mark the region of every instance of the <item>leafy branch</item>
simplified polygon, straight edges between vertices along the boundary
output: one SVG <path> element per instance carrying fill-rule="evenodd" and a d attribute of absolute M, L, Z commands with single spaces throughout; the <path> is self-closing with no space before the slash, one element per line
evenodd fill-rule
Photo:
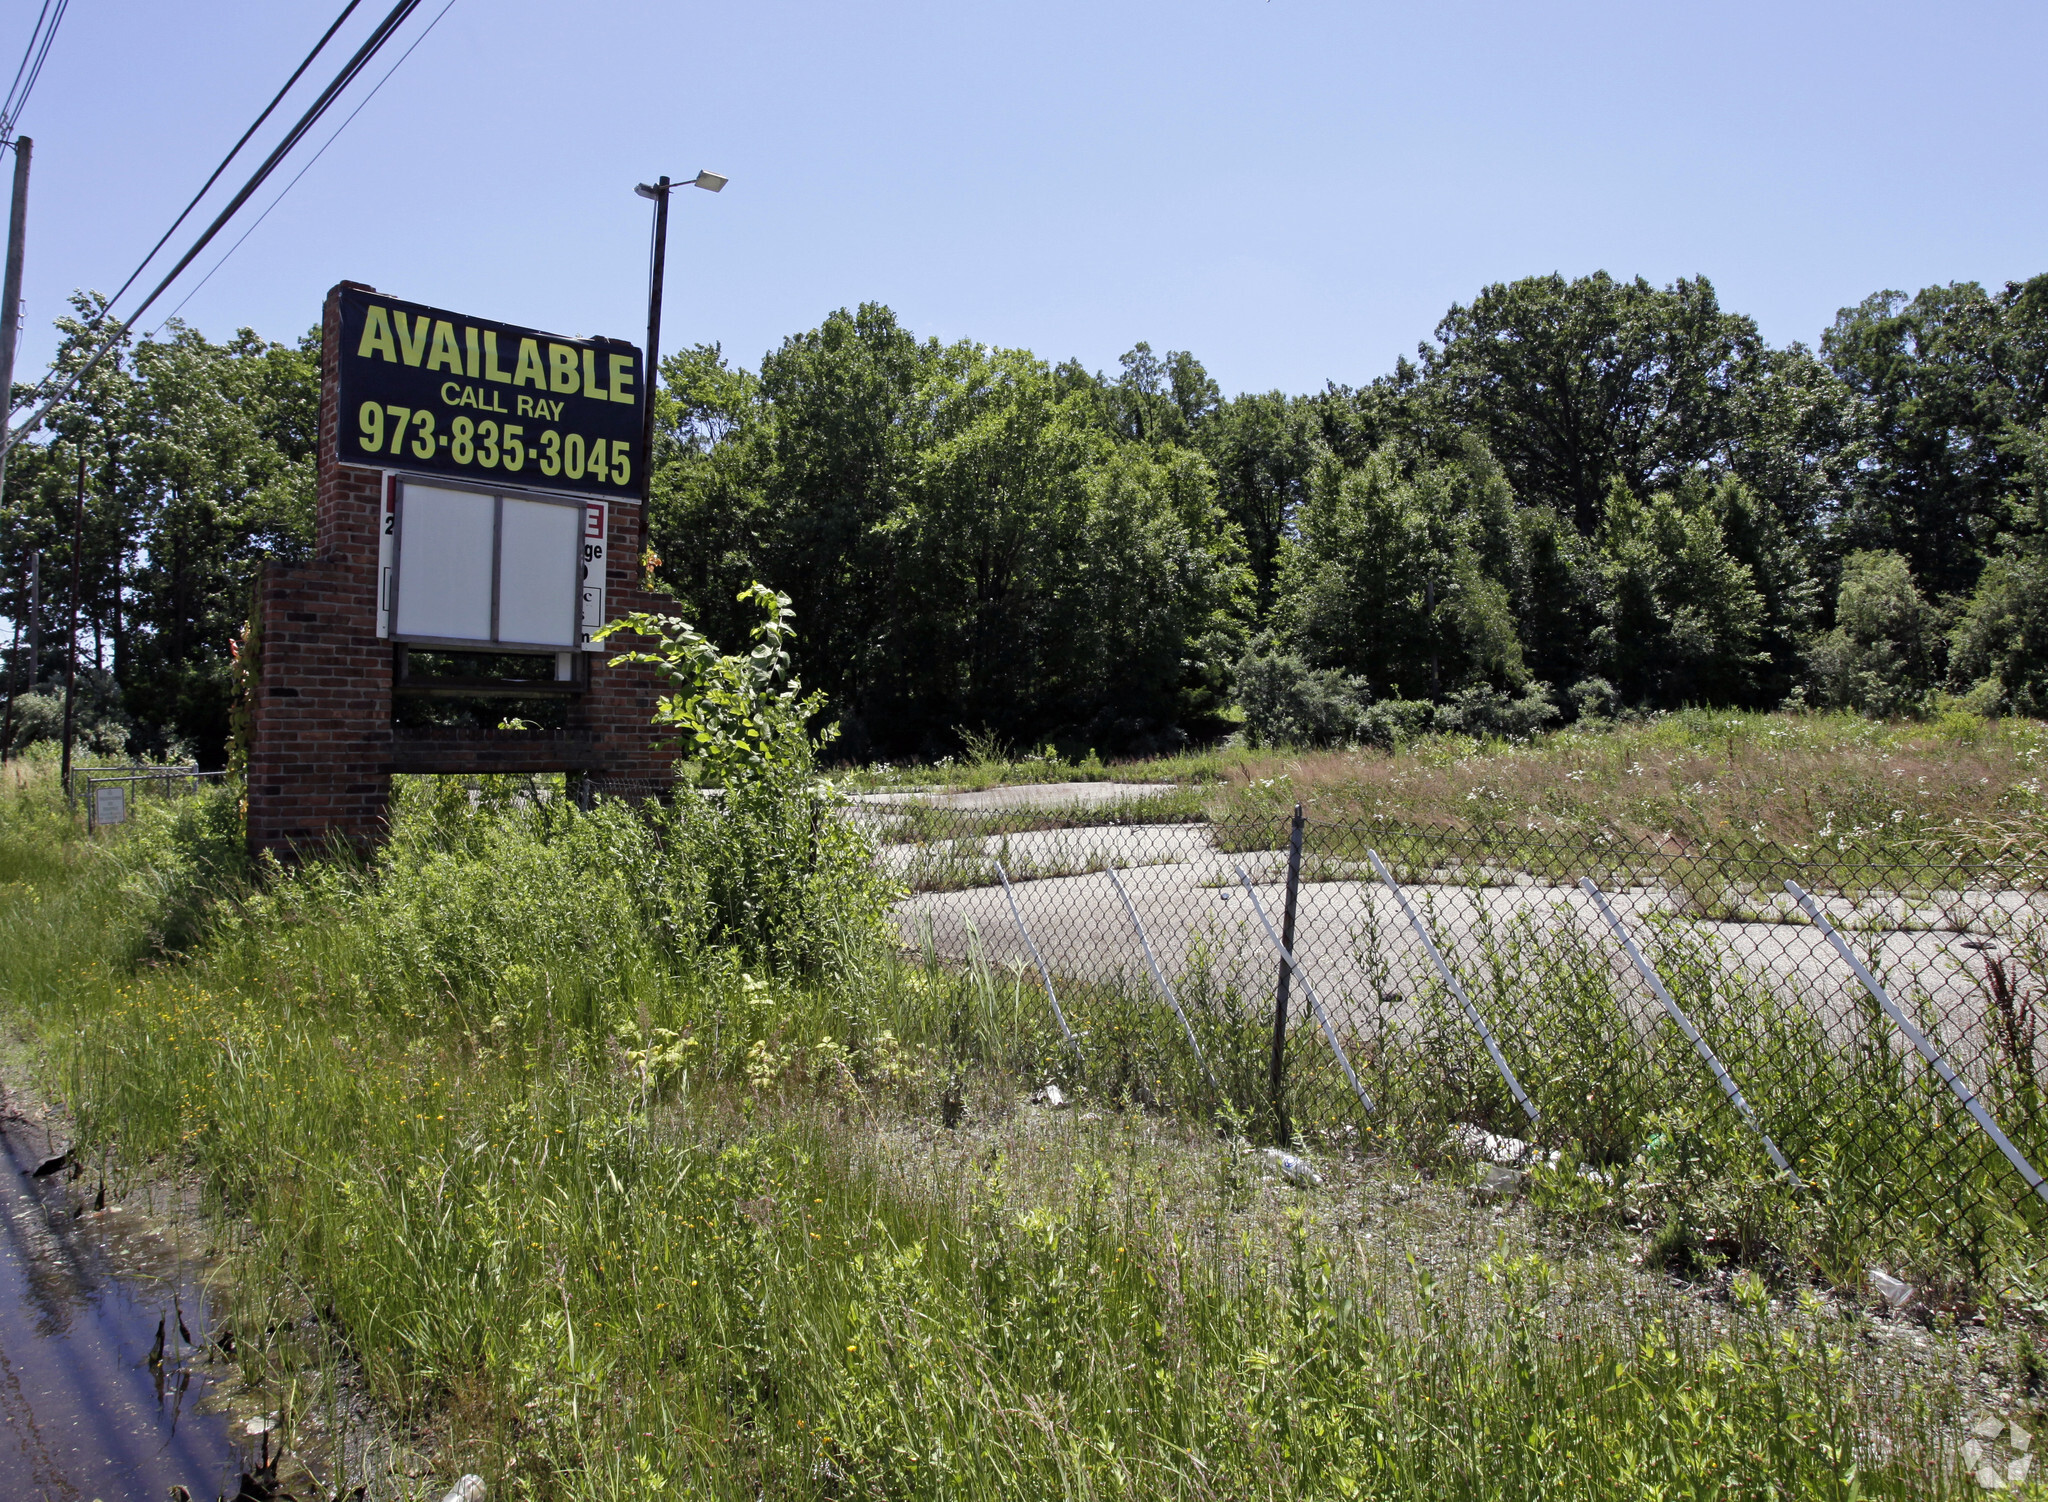
<path fill-rule="evenodd" d="M 836 738 L 837 725 L 828 726 L 813 740 L 804 727 L 825 705 L 824 693 L 803 694 L 801 682 L 791 675 L 790 639 L 794 636 L 794 615 L 788 596 L 755 581 L 736 596 L 741 605 L 757 605 L 762 615 L 749 630 L 751 649 L 727 655 L 688 622 L 677 617 L 639 612 L 609 623 L 593 634 L 600 640 L 625 630 L 655 640 L 653 649 L 624 652 L 610 659 L 614 666 L 633 663 L 653 665 L 675 688 L 656 703 L 653 723 L 676 728 L 686 757 L 696 760 L 709 779 L 726 784 L 756 776 L 774 767 L 805 765 L 814 750 Z"/>

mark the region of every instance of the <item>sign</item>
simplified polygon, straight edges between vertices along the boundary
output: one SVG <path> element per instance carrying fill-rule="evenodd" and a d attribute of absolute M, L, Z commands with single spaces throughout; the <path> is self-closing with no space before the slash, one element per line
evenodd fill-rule
<path fill-rule="evenodd" d="M 592 633 L 606 623 L 605 607 L 608 507 L 601 503 L 586 503 L 583 529 L 580 645 L 587 651 L 608 650 L 602 641 L 592 641 Z"/>
<path fill-rule="evenodd" d="M 338 460 L 342 463 L 637 502 L 643 494 L 641 443 L 644 376 L 641 351 L 625 341 L 567 338 L 402 301 L 346 286 L 340 292 Z"/>
<path fill-rule="evenodd" d="M 589 652 L 612 651 L 602 641 L 592 641 L 592 634 L 606 622 L 606 568 L 610 508 L 604 502 L 581 501 L 576 566 L 578 603 L 576 645 Z M 381 511 L 377 634 L 381 639 L 394 636 L 401 494 L 409 487 L 395 478 L 386 483 Z M 498 556 L 489 574 L 478 576 L 500 602 L 497 639 L 503 641 L 502 535 L 487 543 L 480 532 L 467 551 L 474 561 Z M 451 560 L 444 558 L 415 567 L 413 585 L 415 596 L 453 586 L 451 593 L 459 596 L 473 579 L 450 580 L 446 576 Z M 447 622 L 438 631 L 402 630 L 396 634 L 412 639 L 430 637 L 448 640 L 492 641 L 493 633 L 472 622 L 475 634 L 446 635 Z M 422 581 L 422 569 L 437 566 L 443 577 L 438 585 Z M 427 555 L 415 530 L 415 556 Z M 417 514 L 422 487 L 411 485 Z M 435 609 L 444 609 L 451 601 L 434 601 Z M 556 646 L 551 637 L 534 645 Z M 529 497 L 497 497 L 498 503 Z M 405 623 L 412 628 L 422 624 L 414 618 Z"/>
<path fill-rule="evenodd" d="M 98 785 L 93 788 L 93 822 L 96 827 L 126 823 L 128 818 L 126 787 L 120 784 Z"/>
<path fill-rule="evenodd" d="M 385 566 L 380 601 L 380 633 L 415 643 L 564 652 L 585 643 L 583 621 L 589 501 L 546 493 L 520 492 L 396 478 L 387 487 Z"/>

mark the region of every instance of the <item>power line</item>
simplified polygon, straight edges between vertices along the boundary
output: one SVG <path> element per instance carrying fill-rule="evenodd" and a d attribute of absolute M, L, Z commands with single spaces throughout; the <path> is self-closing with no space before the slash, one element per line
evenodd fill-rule
<path fill-rule="evenodd" d="M 110 337 L 46 399 L 38 409 L 0 442 L 0 455 L 5 453 L 36 429 L 60 401 L 117 345 L 131 326 L 203 250 L 327 110 L 339 94 L 354 80 L 418 6 L 421 0 L 400 0 L 209 226 L 126 320 L 116 323 Z M 48 379 L 38 390 L 48 389 Z"/>
<path fill-rule="evenodd" d="M 88 327 L 95 326 L 109 315 L 114 304 L 131 287 L 225 171 L 232 161 L 271 114 L 357 7 L 361 0 L 349 0 L 345 7 L 252 124 L 223 158 L 188 204 L 107 303 L 100 316 Z"/>
<path fill-rule="evenodd" d="M 24 56 L 10 85 L 4 102 L 0 102 L 0 129 L 4 129 L 14 118 L 16 111 L 16 99 L 22 88 L 24 77 L 29 73 L 53 0 L 44 0 L 25 50 Z"/>
<path fill-rule="evenodd" d="M 44 0 L 21 63 L 4 101 L 0 103 L 0 149 L 11 143 L 17 123 L 37 80 L 70 0 Z"/>
<path fill-rule="evenodd" d="M 427 38 L 454 5 L 455 0 L 448 0 L 441 10 L 378 82 L 256 219 L 188 292 L 152 332 L 150 337 L 161 331 L 227 262 L 320 159 L 412 54 Z"/>

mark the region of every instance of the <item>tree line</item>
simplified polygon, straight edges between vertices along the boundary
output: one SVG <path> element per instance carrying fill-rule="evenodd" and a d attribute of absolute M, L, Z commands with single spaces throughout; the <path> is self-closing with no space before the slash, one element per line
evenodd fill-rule
<path fill-rule="evenodd" d="M 1018 351 L 917 339 L 883 306 L 837 313 L 744 371 L 704 346 L 665 361 L 661 428 L 668 437 L 649 516 L 660 573 L 694 618 L 734 631 L 733 595 L 754 577 L 790 592 L 803 627 L 805 680 L 828 693 L 855 756 L 935 755 L 970 733 L 1014 744 L 1152 751 L 1228 732 L 1295 744 L 1382 740 L 1429 726 L 1521 734 L 1573 715 L 1707 703 L 1765 707 L 1795 700 L 1911 714 L 1950 691 L 1987 710 L 2048 710 L 2048 526 L 2042 512 L 2048 457 L 2048 276 L 1990 291 L 1971 283 L 1875 295 L 1841 312 L 1815 348 L 1773 348 L 1701 278 L 1660 287 L 1598 275 L 1497 284 L 1449 312 L 1417 354 L 1367 386 L 1224 397 L 1193 354 L 1136 347 L 1106 376 Z"/>
<path fill-rule="evenodd" d="M 1986 712 L 2048 713 L 2048 280 L 1878 293 L 1840 312 L 1815 346 L 1772 347 L 1701 278 L 1662 287 L 1600 275 L 1498 283 L 1450 310 L 1427 342 L 1367 386 L 1224 396 L 1194 354 L 1136 346 L 1108 374 L 984 344 L 920 339 L 878 304 L 837 312 L 744 368 L 704 345 L 663 361 L 648 531 L 650 576 L 716 641 L 745 636 L 741 591 L 758 580 L 792 596 L 804 686 L 823 692 L 855 758 L 941 756 L 968 739 L 1119 754 L 1163 750 L 1232 733 L 1289 743 L 1384 742 L 1429 726 L 1521 735 L 1566 718 L 1693 704 L 1831 703 L 1882 715 L 1922 713 L 1946 693 Z M 260 556 L 301 557 L 310 542 L 317 333 L 288 348 L 244 332 L 220 345 L 176 324 L 98 371 L 51 441 L 15 455 L 6 486 L 0 611 L 24 621 L 28 552 L 44 549 L 41 681 L 60 666 L 76 453 L 86 453 L 88 502 L 81 601 L 96 723 L 136 749 L 220 754 L 231 691 L 228 654 Z"/>
<path fill-rule="evenodd" d="M 220 344 L 175 321 L 157 338 L 134 339 L 92 372 L 40 435 L 9 454 L 0 520 L 0 612 L 11 624 L 5 660 L 8 734 L 14 746 L 58 735 L 75 579 L 78 628 L 77 722 L 85 745 L 104 752 L 198 757 L 204 765 L 222 766 L 234 693 L 230 646 L 247 618 L 255 567 L 265 555 L 303 560 L 311 548 L 319 377 L 317 333 L 291 347 L 264 340 L 246 328 Z M 57 326 L 64 337 L 52 368 L 67 373 L 85 360 L 103 334 L 90 329 L 104 302 L 82 293 Z M 32 559 L 41 554 L 39 607 L 31 610 Z"/>

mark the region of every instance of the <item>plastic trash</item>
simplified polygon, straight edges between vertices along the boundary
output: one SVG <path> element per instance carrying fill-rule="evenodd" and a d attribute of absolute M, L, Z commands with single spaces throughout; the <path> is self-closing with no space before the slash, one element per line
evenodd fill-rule
<path fill-rule="evenodd" d="M 1447 1141 L 1452 1150 L 1474 1160 L 1488 1162 L 1504 1167 L 1523 1167 L 1539 1161 L 1551 1167 L 1558 1167 L 1562 1161 L 1562 1152 L 1554 1149 L 1546 1154 L 1533 1144 L 1512 1136 L 1498 1135 L 1470 1123 L 1454 1123 L 1449 1130 Z"/>
<path fill-rule="evenodd" d="M 1530 1155 L 1530 1145 L 1521 1139 L 1493 1133 L 1470 1123 L 1453 1123 L 1448 1134 L 1450 1143 L 1459 1152 L 1468 1157 L 1505 1166 L 1516 1166 Z"/>
<path fill-rule="evenodd" d="M 1520 1171 L 1489 1164 L 1478 1184 L 1474 1186 L 1472 1194 L 1475 1201 L 1484 1204 L 1513 1198 L 1522 1190 L 1525 1175 Z"/>
<path fill-rule="evenodd" d="M 1263 1150 L 1263 1155 L 1274 1164 L 1288 1181 L 1303 1187 L 1320 1187 L 1324 1182 L 1322 1178 L 1305 1159 L 1277 1148 L 1269 1147 Z"/>

